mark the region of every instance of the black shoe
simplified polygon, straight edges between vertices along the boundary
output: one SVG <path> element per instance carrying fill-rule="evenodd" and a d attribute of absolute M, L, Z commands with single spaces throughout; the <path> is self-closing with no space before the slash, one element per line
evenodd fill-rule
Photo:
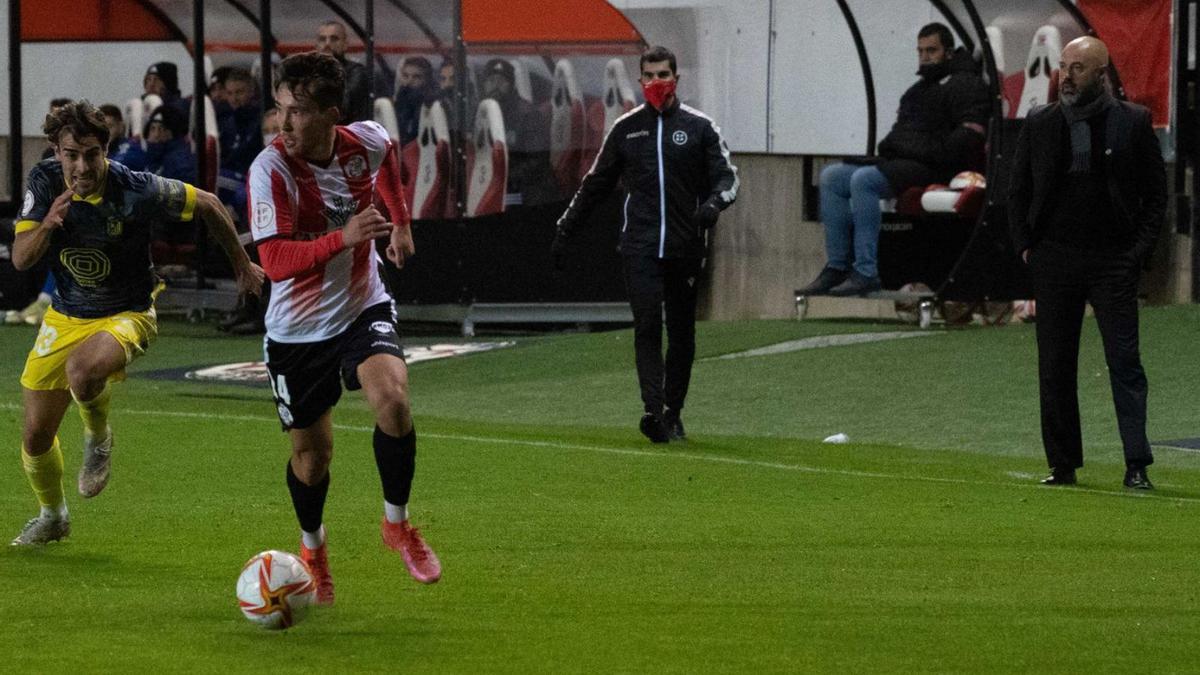
<path fill-rule="evenodd" d="M 1077 483 L 1076 472 L 1074 469 L 1060 469 L 1054 468 L 1050 475 L 1040 481 L 1041 485 L 1049 485 L 1053 486 L 1062 485 L 1074 485 Z"/>
<path fill-rule="evenodd" d="M 639 426 L 641 433 L 647 437 L 653 443 L 667 443 L 670 439 L 667 428 L 661 417 L 652 413 L 645 413 L 641 419 Z"/>
<path fill-rule="evenodd" d="M 816 279 L 808 285 L 795 291 L 797 295 L 815 295 L 824 294 L 848 279 L 850 275 L 848 271 L 836 269 L 826 266 L 820 273 Z"/>
<path fill-rule="evenodd" d="M 828 295 L 843 297 L 865 295 L 882 289 L 881 280 L 877 277 L 866 277 L 854 271 L 848 279 L 828 291 Z"/>
<path fill-rule="evenodd" d="M 1127 468 L 1124 479 L 1123 485 L 1128 488 L 1143 490 L 1149 490 L 1154 489 L 1153 484 L 1149 481 L 1145 467 L 1139 468 Z"/>
<path fill-rule="evenodd" d="M 261 318 L 249 318 L 228 328 L 226 331 L 233 335 L 260 335 L 265 333 L 265 325 Z"/>
<path fill-rule="evenodd" d="M 669 412 L 664 417 L 664 423 L 671 441 L 686 441 L 687 439 L 685 430 L 679 415 Z"/>

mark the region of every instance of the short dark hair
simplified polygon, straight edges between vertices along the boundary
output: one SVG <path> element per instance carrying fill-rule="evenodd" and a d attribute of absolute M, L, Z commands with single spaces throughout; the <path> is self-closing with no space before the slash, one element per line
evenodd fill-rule
<path fill-rule="evenodd" d="M 72 102 L 72 98 L 61 97 L 51 99 L 49 104 L 49 108 L 52 109 L 66 105 Z"/>
<path fill-rule="evenodd" d="M 420 68 L 425 73 L 427 78 L 432 77 L 433 69 L 431 62 L 427 58 L 420 56 L 411 56 L 404 59 L 400 67 L 413 66 Z"/>
<path fill-rule="evenodd" d="M 335 57 L 314 51 L 310 51 L 286 57 L 280 65 L 280 70 L 275 80 L 275 92 L 285 84 L 293 94 L 299 94 L 310 98 L 322 109 L 343 106 L 345 85 L 343 68 Z"/>
<path fill-rule="evenodd" d="M 947 26 L 939 22 L 935 22 L 926 25 L 921 28 L 918 33 L 918 39 L 928 37 L 933 35 L 937 35 L 942 47 L 948 52 L 954 49 L 955 45 L 953 34 Z"/>
<path fill-rule="evenodd" d="M 107 146 L 110 139 L 110 132 L 102 114 L 87 99 L 74 102 L 69 102 L 46 116 L 43 125 L 43 131 L 48 141 L 57 148 L 62 132 L 69 131 L 76 140 L 95 135 L 102 146 Z"/>
<path fill-rule="evenodd" d="M 97 108 L 102 115 L 115 118 L 115 119 L 123 121 L 123 115 L 121 109 L 117 106 L 113 104 L 103 104 Z"/>
<path fill-rule="evenodd" d="M 674 53 L 665 47 L 661 46 L 652 46 L 642 53 L 639 62 L 639 70 L 647 63 L 651 62 L 668 61 L 672 74 L 677 74 L 677 66 L 676 57 Z"/>

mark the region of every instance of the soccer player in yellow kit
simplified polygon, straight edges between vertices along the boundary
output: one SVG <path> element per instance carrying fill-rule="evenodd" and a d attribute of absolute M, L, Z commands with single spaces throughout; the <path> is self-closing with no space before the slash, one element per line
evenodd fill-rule
<path fill-rule="evenodd" d="M 16 269 L 28 269 L 48 255 L 57 287 L 22 375 L 24 418 L 21 453 L 24 470 L 42 508 L 39 515 L 29 520 L 12 545 L 34 545 L 59 540 L 70 534 L 70 522 L 62 485 L 63 458 L 56 432 L 72 399 L 77 403 L 84 425 L 84 457 L 77 484 L 83 497 L 96 496 L 107 484 L 114 437 L 108 423 L 111 382 L 124 380 L 126 366 L 145 351 L 158 332 L 153 301 L 156 286 L 149 250 L 152 223 L 163 221 L 187 222 L 198 216 L 232 261 L 240 291 L 259 292 L 264 274 L 239 245 L 231 217 L 214 195 L 182 182 L 132 170 L 105 157 L 110 133 L 102 114 L 87 101 L 68 103 L 46 117 L 43 130 L 56 153 L 32 168 L 16 228 L 12 259 Z"/>

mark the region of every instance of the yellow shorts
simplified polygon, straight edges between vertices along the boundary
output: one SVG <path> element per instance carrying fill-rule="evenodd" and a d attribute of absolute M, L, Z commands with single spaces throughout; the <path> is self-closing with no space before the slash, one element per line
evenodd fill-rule
<path fill-rule="evenodd" d="M 158 334 L 155 309 L 151 308 L 144 312 L 123 312 L 107 317 L 88 319 L 70 317 L 51 309 L 47 310 L 33 349 L 29 353 L 20 382 L 23 387 L 34 390 L 69 390 L 66 368 L 68 359 L 75 348 L 94 335 L 104 331 L 111 334 L 125 350 L 126 366 L 145 351 Z M 123 369 L 110 376 L 109 381 L 122 381 L 126 377 Z"/>

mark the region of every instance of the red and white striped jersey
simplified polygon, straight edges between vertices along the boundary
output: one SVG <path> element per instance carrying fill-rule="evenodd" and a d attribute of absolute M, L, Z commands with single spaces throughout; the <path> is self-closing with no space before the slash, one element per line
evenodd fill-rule
<path fill-rule="evenodd" d="M 279 137 L 259 154 L 251 166 L 248 177 L 248 211 L 255 243 L 274 238 L 288 240 L 311 241 L 343 228 L 351 216 L 380 201 L 378 192 L 403 195 L 400 185 L 376 185 L 381 179 L 386 181 L 399 172 L 381 170 L 385 163 L 396 163 L 395 149 L 385 129 L 371 120 L 337 127 L 334 158 L 326 168 L 287 155 Z M 370 240 L 336 253 L 328 262 L 274 283 L 265 322 L 269 339 L 285 343 L 315 342 L 333 337 L 345 331 L 366 307 L 391 300 L 378 271 L 379 258 Z"/>

